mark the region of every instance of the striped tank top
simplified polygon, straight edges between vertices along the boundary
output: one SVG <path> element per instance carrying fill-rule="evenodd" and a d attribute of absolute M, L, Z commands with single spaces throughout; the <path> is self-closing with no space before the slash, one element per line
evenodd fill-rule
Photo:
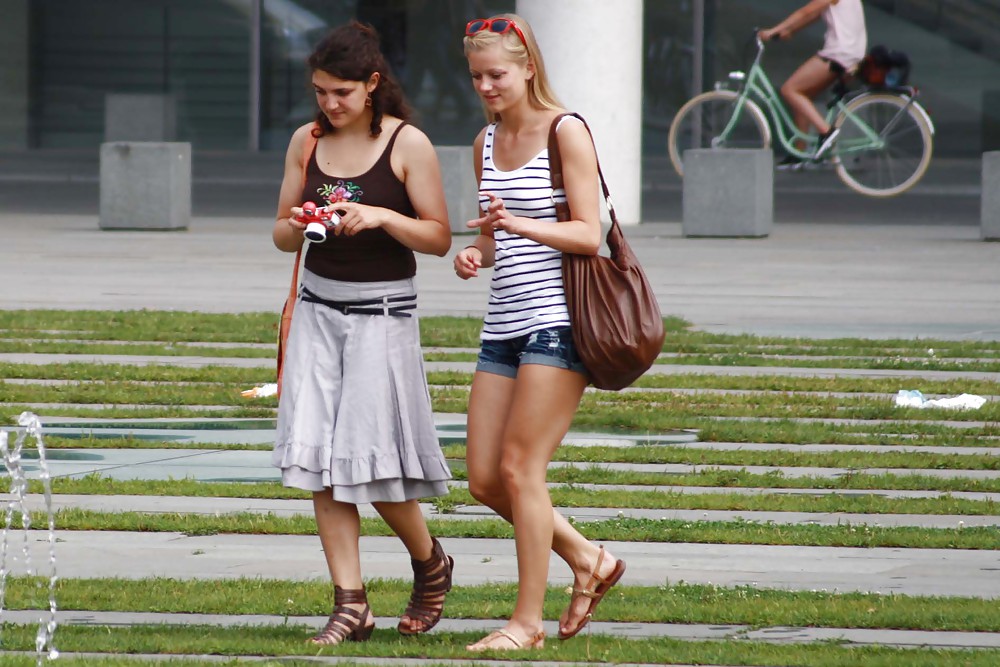
<path fill-rule="evenodd" d="M 515 338 L 545 328 L 570 326 L 561 271 L 562 252 L 532 240 L 501 230 L 495 230 L 495 261 L 490 288 L 490 297 L 481 337 L 485 340 L 501 340 Z M 565 202 L 567 198 L 563 189 L 554 191 L 551 184 L 547 147 L 522 166 L 510 171 L 502 171 L 493 163 L 493 146 L 497 123 L 488 126 L 484 140 L 481 192 L 491 192 L 503 199 L 505 207 L 513 215 L 558 224 L 554 201 Z"/>

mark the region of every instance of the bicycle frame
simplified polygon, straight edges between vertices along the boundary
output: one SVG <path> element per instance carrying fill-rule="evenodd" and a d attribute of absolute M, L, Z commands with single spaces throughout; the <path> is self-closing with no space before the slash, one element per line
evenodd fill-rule
<path fill-rule="evenodd" d="M 817 137 L 803 132 L 796 127 L 794 121 L 763 68 L 761 62 L 764 51 L 764 43 L 756 33 L 757 53 L 747 72 L 735 71 L 730 73 L 729 80 L 739 83 L 738 96 L 732 117 L 718 137 L 713 138 L 713 146 L 723 144 L 734 128 L 748 98 L 758 105 L 768 118 L 781 145 L 788 153 L 802 159 L 811 159 L 814 153 L 810 145 L 815 144 Z M 828 108 L 825 119 L 830 125 L 842 113 L 845 118 L 841 125 L 851 122 L 861 133 L 861 137 L 837 141 L 830 154 L 836 156 L 875 149 L 882 149 L 886 145 L 882 135 L 887 135 L 911 105 L 915 104 L 916 88 L 907 88 L 908 95 L 897 91 L 893 92 L 908 102 L 880 133 L 876 133 L 870 126 L 846 108 L 845 99 L 852 99 L 870 93 L 866 90 L 850 96 L 838 95 Z M 803 141 L 809 149 L 803 150 L 795 146 L 796 141 Z M 720 89 L 726 84 L 717 81 L 715 89 Z M 927 114 L 917 105 L 926 119 Z"/>

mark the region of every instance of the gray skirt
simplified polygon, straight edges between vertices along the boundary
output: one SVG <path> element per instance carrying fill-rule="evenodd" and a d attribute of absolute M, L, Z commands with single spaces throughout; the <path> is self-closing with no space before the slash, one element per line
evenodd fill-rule
<path fill-rule="evenodd" d="M 376 314 L 343 313 L 327 305 L 300 300 L 295 306 L 285 354 L 276 441 L 271 463 L 281 469 L 283 485 L 315 492 L 329 488 L 335 500 L 349 503 L 394 502 L 447 494 L 451 475 L 437 438 L 419 339 L 418 317 L 409 309 L 410 317 Z M 415 295 L 414 280 L 362 283 L 328 280 L 303 269 L 302 287 L 324 300 L 343 303 Z"/>

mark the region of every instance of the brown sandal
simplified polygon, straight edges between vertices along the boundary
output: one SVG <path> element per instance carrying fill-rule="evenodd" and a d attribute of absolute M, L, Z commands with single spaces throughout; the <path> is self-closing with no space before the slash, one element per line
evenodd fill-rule
<path fill-rule="evenodd" d="M 596 564 L 588 582 L 582 589 L 574 587 L 571 599 L 571 606 L 579 595 L 590 599 L 588 609 L 580 622 L 572 631 L 564 633 L 560 628 L 558 638 L 563 640 L 568 639 L 576 635 L 590 622 L 597 606 L 609 590 L 620 580 L 626 569 L 626 564 L 624 560 L 618 559 L 613 570 L 606 578 L 599 576 L 600 567 L 605 557 L 605 548 L 601 546 Z"/>
<path fill-rule="evenodd" d="M 346 640 L 362 642 L 369 639 L 375 627 L 374 621 L 371 625 L 362 625 L 370 614 L 371 610 L 368 604 L 365 589 L 345 589 L 335 586 L 335 596 L 334 607 L 327 623 L 320 632 L 309 640 L 312 644 L 327 645 L 336 645 Z M 347 604 L 359 604 L 364 603 L 364 608 L 359 611 L 345 606 Z"/>
<path fill-rule="evenodd" d="M 420 634 L 431 630 L 439 621 L 443 612 L 445 596 L 451 589 L 454 560 L 451 556 L 447 556 L 436 538 L 432 538 L 432 554 L 426 561 L 411 560 L 414 576 L 414 582 L 410 601 L 403 615 L 413 621 L 418 621 L 424 625 L 421 630 L 412 630 L 401 622 L 397 628 L 401 634 L 409 636 Z"/>

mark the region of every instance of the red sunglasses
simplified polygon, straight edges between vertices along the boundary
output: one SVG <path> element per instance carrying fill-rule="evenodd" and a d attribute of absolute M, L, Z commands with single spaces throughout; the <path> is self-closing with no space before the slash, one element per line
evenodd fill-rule
<path fill-rule="evenodd" d="M 527 46 L 526 40 L 521 30 L 514 21 L 506 18 L 495 18 L 491 19 L 475 19 L 469 22 L 466 27 L 466 36 L 472 36 L 481 31 L 488 31 L 499 34 L 504 34 L 513 30 L 518 36 L 524 45 Z"/>

